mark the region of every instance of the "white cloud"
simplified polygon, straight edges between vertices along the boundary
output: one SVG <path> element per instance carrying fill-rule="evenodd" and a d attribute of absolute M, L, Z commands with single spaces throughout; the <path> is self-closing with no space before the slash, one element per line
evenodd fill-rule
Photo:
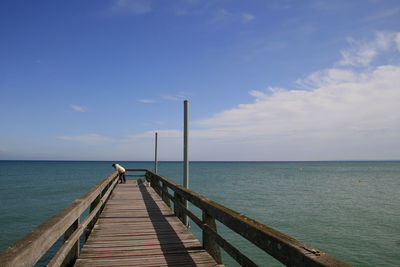
<path fill-rule="evenodd" d="M 205 160 L 322 160 L 345 159 L 400 159 L 400 114 L 399 110 L 400 96 L 400 64 L 384 64 L 372 66 L 372 58 L 364 69 L 358 67 L 353 69 L 343 65 L 311 73 L 307 78 L 297 81 L 308 90 L 298 90 L 270 87 L 266 90 L 255 90 L 248 92 L 254 97 L 254 101 L 219 113 L 209 118 L 194 122 L 190 134 L 194 159 Z M 398 33 L 377 33 L 372 41 L 363 43 L 362 49 L 366 47 L 375 50 L 377 59 L 383 53 L 387 53 L 394 58 L 398 53 L 397 43 Z M 179 144 L 181 130 L 169 130 L 174 143 Z M 361 55 L 357 49 L 349 49 L 347 57 L 356 58 Z M 180 155 L 178 150 L 175 155 Z"/>
<path fill-rule="evenodd" d="M 397 49 L 400 53 L 400 33 L 397 33 L 395 37 L 396 44 L 397 48 Z"/>
<path fill-rule="evenodd" d="M 311 73 L 306 79 L 300 79 L 295 82 L 302 88 L 306 89 L 313 88 L 327 84 L 340 83 L 353 81 L 357 79 L 356 75 L 353 71 L 336 68 L 328 69 Z"/>
<path fill-rule="evenodd" d="M 348 49 L 341 51 L 342 59 L 338 63 L 339 65 L 346 66 L 369 66 L 376 57 L 384 52 L 393 52 L 394 47 L 399 47 L 399 33 L 389 32 L 377 32 L 375 35 L 375 39 L 371 41 L 357 41 L 352 38 L 348 38 L 348 42 L 350 43 L 351 47 Z"/>
<path fill-rule="evenodd" d="M 156 101 L 152 99 L 139 99 L 136 101 L 143 103 L 155 103 Z"/>
<path fill-rule="evenodd" d="M 58 139 L 70 141 L 76 141 L 87 144 L 97 144 L 106 143 L 115 142 L 115 139 L 97 134 L 93 133 L 91 134 L 76 136 L 59 136 Z"/>
<path fill-rule="evenodd" d="M 110 12 L 113 14 L 117 14 L 136 15 L 143 14 L 151 12 L 152 9 L 150 0 L 116 0 L 115 2 L 114 0 L 114 5 L 110 8 Z"/>
<path fill-rule="evenodd" d="M 323 159 L 367 159 L 400 158 L 400 116 L 398 104 L 400 100 L 400 67 L 387 65 L 378 67 L 371 71 L 356 73 L 346 74 L 344 79 L 337 77 L 336 71 L 326 71 L 322 73 L 320 78 L 312 77 L 318 81 L 315 89 L 304 91 L 295 90 L 261 91 L 252 91 L 255 101 L 249 104 L 242 104 L 235 108 L 217 114 L 211 118 L 203 120 L 197 123 L 201 129 L 196 131 L 192 134 L 193 138 L 210 138 L 222 143 L 228 143 L 239 151 L 253 150 L 253 159 L 263 160 L 267 159 L 300 160 L 310 159 L 314 160 Z M 261 147 L 266 151 L 275 151 L 273 156 L 263 153 Z"/>
<path fill-rule="evenodd" d="M 72 110 L 79 112 L 85 112 L 89 109 L 87 107 L 73 104 L 71 104 L 70 107 Z"/>

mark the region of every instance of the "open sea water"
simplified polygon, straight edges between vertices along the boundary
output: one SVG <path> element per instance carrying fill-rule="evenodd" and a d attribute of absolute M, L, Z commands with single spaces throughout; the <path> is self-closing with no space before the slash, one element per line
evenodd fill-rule
<path fill-rule="evenodd" d="M 197 192 L 245 215 L 261 222 L 346 262 L 355 266 L 400 266 L 400 161 L 391 162 L 191 162 L 190 167 L 190 188 Z M 0 251 L 4 250 L 88 190 L 113 171 L 112 162 L 77 161 L 0 161 Z M 280 266 L 282 265 L 239 236 L 219 224 L 219 230 L 230 241 L 260 266 Z M 182 184 L 182 162 L 159 162 L 159 174 Z M 153 162 L 120 162 L 126 168 L 153 168 Z M 224 263 L 228 266 L 238 266 L 234 261 L 224 254 Z M 192 225 L 193 231 L 200 240 L 200 231 Z"/>

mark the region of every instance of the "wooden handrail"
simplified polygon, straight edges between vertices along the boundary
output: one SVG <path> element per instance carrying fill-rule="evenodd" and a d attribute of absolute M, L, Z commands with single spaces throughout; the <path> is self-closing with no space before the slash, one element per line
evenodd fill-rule
<path fill-rule="evenodd" d="M 79 236 L 86 230 L 86 226 L 90 224 L 89 219 L 94 219 L 104 203 L 104 201 L 95 201 L 104 196 L 109 195 L 118 180 L 117 172 L 114 172 L 101 181 L 86 193 L 72 202 L 72 203 L 55 215 L 37 227 L 23 238 L 10 247 L 4 252 L 0 254 L 0 266 L 32 266 L 37 263 L 40 259 L 52 246 L 58 239 L 64 235 L 69 244 L 62 249 L 62 255 L 58 255 L 53 262 L 57 262 L 59 266 L 63 266 L 75 260 L 78 255 L 75 253 L 70 259 L 71 251 L 75 246 L 79 252 Z M 91 212 L 88 216 L 83 225 L 79 225 L 79 219 L 83 212 L 94 203 L 98 204 L 94 207 L 91 207 Z"/>
<path fill-rule="evenodd" d="M 203 245 L 206 249 L 213 257 L 218 262 L 220 255 L 213 242 L 217 244 L 233 257 L 237 262 L 245 266 L 254 264 L 237 249 L 227 242 L 223 237 L 219 235 L 212 220 L 217 220 L 258 247 L 284 264 L 290 266 L 319 266 L 348 267 L 350 265 L 308 245 L 248 217 L 241 214 L 205 197 L 151 171 L 146 171 L 146 178 L 158 194 L 174 201 L 174 210 L 176 215 L 185 223 L 186 214 L 203 230 Z M 198 218 L 194 219 L 195 215 L 186 209 L 182 203 L 186 200 L 202 210 L 203 214 L 203 220 Z M 174 193 L 174 197 L 169 194 L 167 188 L 171 189 Z M 207 242 L 206 247 L 204 244 L 204 239 L 205 235 Z M 207 220 L 204 220 L 204 213 L 207 214 Z M 212 248 L 207 250 L 207 247 Z"/>

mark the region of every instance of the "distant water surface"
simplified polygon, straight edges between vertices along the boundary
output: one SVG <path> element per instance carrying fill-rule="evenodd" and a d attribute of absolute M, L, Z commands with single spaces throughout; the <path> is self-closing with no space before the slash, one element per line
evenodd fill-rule
<path fill-rule="evenodd" d="M 282 232 L 332 255 L 355 266 L 400 266 L 400 162 L 192 162 L 190 166 L 190 188 L 224 205 L 270 226 Z M 81 195 L 114 170 L 111 166 L 112 162 L 78 161 L 0 161 L 0 251 L 5 249 Z M 261 266 L 281 266 L 279 263 L 220 224 L 218 229 L 231 241 Z M 159 174 L 180 183 L 182 180 L 182 164 L 177 162 L 159 162 Z M 152 162 L 120 162 L 126 168 L 153 168 Z M 224 255 L 224 260 L 227 266 L 237 266 L 230 258 Z M 192 225 L 192 229 L 200 239 L 198 228 Z"/>

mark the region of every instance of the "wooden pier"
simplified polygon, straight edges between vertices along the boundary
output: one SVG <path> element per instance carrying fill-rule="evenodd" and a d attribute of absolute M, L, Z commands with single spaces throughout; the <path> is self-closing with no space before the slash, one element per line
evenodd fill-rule
<path fill-rule="evenodd" d="M 114 190 L 83 248 L 75 264 L 76 267 L 94 266 L 217 266 L 215 260 L 203 249 L 201 244 L 188 230 L 154 191 L 151 187 L 146 187 L 144 183 L 128 180 L 126 184 L 118 184 Z"/>
<path fill-rule="evenodd" d="M 344 267 L 349 265 L 327 254 L 263 224 L 236 212 L 148 170 L 142 169 L 127 169 L 128 172 L 140 172 L 140 174 L 131 174 L 126 176 L 143 177 L 144 180 L 128 180 L 126 184 L 118 184 L 117 173 L 113 173 L 67 207 L 39 226 L 0 255 L 0 266 L 33 266 L 56 244 L 62 243 L 48 261 L 47 266 L 214 266 L 222 266 L 221 248 L 242 266 L 259 266 L 227 240 L 217 230 L 217 221 L 229 228 L 287 266 L 321 266 Z M 202 230 L 202 243 L 200 243 L 186 227 L 188 218 Z M 187 208 L 187 201 L 199 208 L 202 214 L 201 219 Z"/>

